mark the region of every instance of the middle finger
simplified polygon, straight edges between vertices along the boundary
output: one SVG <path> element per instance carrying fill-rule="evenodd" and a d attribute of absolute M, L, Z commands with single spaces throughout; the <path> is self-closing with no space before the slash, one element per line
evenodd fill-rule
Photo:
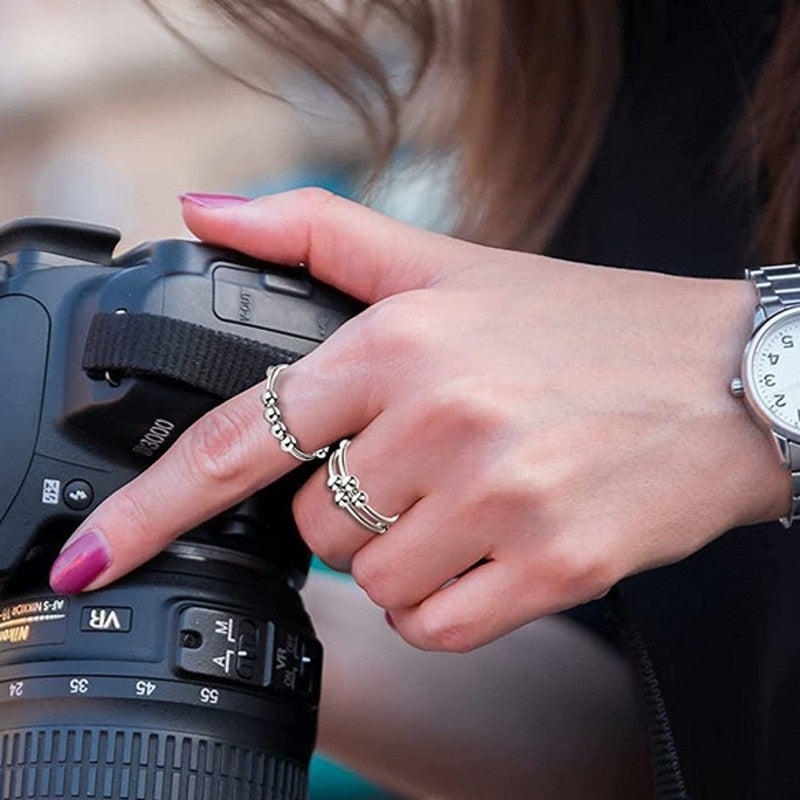
<path fill-rule="evenodd" d="M 347 471 L 357 480 L 357 488 L 366 493 L 368 506 L 385 516 L 401 515 L 426 494 L 426 486 L 429 479 L 428 470 L 416 467 L 417 445 L 407 436 L 402 435 L 397 411 L 388 410 L 383 412 L 355 437 L 346 450 Z M 300 533 L 313 553 L 335 569 L 347 570 L 354 554 L 377 534 L 360 523 L 345 509 L 336 504 L 333 489 L 329 485 L 329 465 L 318 470 L 295 495 L 293 510 Z"/>

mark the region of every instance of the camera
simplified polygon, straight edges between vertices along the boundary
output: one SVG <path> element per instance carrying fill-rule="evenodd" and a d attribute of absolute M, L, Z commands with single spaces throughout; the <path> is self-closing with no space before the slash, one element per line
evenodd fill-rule
<path fill-rule="evenodd" d="M 316 735 L 322 651 L 299 595 L 311 558 L 293 523 L 289 501 L 309 471 L 303 467 L 178 539 L 165 552 L 118 583 L 97 592 L 57 597 L 47 586 L 48 567 L 68 536 L 96 505 L 152 463 L 192 422 L 226 398 L 263 379 L 267 365 L 301 358 L 358 310 L 355 301 L 313 279 L 306 270 L 263 263 L 223 249 L 180 239 L 151 242 L 115 257 L 120 234 L 112 229 L 57 220 L 25 219 L 0 227 L 0 453 L 0 796 L 10 798 L 107 798 L 114 800 L 298 800 L 306 796 L 308 766 Z"/>

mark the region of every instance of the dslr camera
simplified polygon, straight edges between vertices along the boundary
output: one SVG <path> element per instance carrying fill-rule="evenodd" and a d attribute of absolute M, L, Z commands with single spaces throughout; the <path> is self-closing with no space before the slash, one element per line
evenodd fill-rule
<path fill-rule="evenodd" d="M 0 227 L 0 453 L 0 795 L 3 800 L 85 798 L 117 800 L 301 800 L 307 793 L 307 770 L 316 735 L 322 651 L 299 595 L 311 558 L 291 519 L 290 500 L 309 470 L 303 467 L 175 541 L 165 552 L 123 580 L 101 591 L 66 597 L 55 595 L 46 583 L 50 564 L 67 537 L 96 505 L 153 462 L 195 420 L 224 399 L 263 379 L 266 366 L 302 357 L 358 310 L 353 300 L 312 279 L 305 270 L 259 262 L 230 251 L 184 240 L 155 241 L 114 257 L 120 233 L 108 228 L 44 219 L 26 219 Z"/>

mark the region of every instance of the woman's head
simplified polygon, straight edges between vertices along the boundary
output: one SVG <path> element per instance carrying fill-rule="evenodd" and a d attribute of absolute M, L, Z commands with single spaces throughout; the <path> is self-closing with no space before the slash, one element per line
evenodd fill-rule
<path fill-rule="evenodd" d="M 374 145 L 376 165 L 384 165 L 401 136 L 403 106 L 427 75 L 444 102 L 423 98 L 431 114 L 441 113 L 440 135 L 432 144 L 458 153 L 461 213 L 458 234 L 495 245 L 542 249 L 576 195 L 604 133 L 622 71 L 624 0 L 275 0 L 203 0 L 241 30 L 306 67 L 347 100 L 361 118 Z M 795 258 L 800 248 L 797 220 L 800 210 L 800 5 L 785 3 L 783 22 L 731 145 L 737 173 L 758 184 L 766 199 L 757 234 L 762 258 L 775 261 Z M 398 88 L 375 49 L 370 32 L 388 26 L 405 37 L 414 61 L 414 78 L 406 88 Z M 147 0 L 156 8 L 160 0 Z"/>

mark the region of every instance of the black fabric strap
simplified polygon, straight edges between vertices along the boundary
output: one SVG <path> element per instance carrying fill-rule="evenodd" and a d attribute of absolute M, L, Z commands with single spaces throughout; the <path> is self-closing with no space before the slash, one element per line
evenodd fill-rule
<path fill-rule="evenodd" d="M 222 398 L 228 398 L 263 380 L 266 367 L 272 364 L 294 362 L 300 354 L 180 320 L 143 313 L 99 313 L 93 319 L 84 351 L 83 368 L 92 378 L 102 378 L 107 372 L 116 377 L 132 376 L 161 378 L 178 382 Z"/>

